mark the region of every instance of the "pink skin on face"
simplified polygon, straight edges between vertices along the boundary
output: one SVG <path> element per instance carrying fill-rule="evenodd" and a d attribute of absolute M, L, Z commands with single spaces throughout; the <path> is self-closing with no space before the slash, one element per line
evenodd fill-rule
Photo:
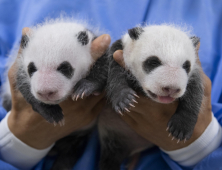
<path fill-rule="evenodd" d="M 167 104 L 172 102 L 176 99 L 169 96 L 157 96 L 157 97 L 159 101 L 159 102 Z"/>

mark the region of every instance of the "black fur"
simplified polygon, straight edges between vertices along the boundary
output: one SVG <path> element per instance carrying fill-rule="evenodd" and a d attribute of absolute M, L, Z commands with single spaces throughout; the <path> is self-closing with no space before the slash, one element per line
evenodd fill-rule
<path fill-rule="evenodd" d="M 56 142 L 55 146 L 52 149 L 53 152 L 54 150 L 57 154 L 57 157 L 51 169 L 52 170 L 71 170 L 77 161 L 80 156 L 81 158 L 82 153 L 83 153 L 86 146 L 88 140 L 90 136 L 93 129 L 92 127 L 91 129 L 83 131 L 76 132 L 68 136 L 63 138 Z"/>
<path fill-rule="evenodd" d="M 152 71 L 156 68 L 162 65 L 161 62 L 158 57 L 154 56 L 149 57 L 147 60 L 146 59 L 143 63 L 143 68 L 146 73 L 150 73 Z"/>
<path fill-rule="evenodd" d="M 168 123 L 169 131 L 172 135 L 173 136 L 180 140 L 185 140 L 183 139 L 189 140 L 192 135 L 194 128 L 195 125 L 197 121 L 198 115 L 202 102 L 204 92 L 203 88 L 203 84 L 200 71 L 201 70 L 197 69 L 193 71 L 188 83 L 187 88 L 185 93 L 179 100 L 179 104 L 175 113 L 171 118 Z"/>
<path fill-rule="evenodd" d="M 69 79 L 71 79 L 74 73 L 74 69 L 68 61 L 65 61 L 61 63 L 57 69 L 57 71 L 61 72 L 63 75 Z"/>
<path fill-rule="evenodd" d="M 192 40 L 194 47 L 195 47 L 199 44 L 200 40 L 200 38 L 196 36 L 193 36 L 189 38 Z"/>
<path fill-rule="evenodd" d="M 121 163 L 122 163 L 127 156 L 129 156 L 130 152 L 129 154 L 130 149 L 128 148 L 127 144 L 123 143 L 121 139 L 121 136 L 119 136 L 116 134 L 112 133 L 112 131 L 108 131 L 110 132 L 106 133 L 110 135 L 102 139 L 101 148 L 101 156 L 99 166 L 100 166 L 100 170 L 120 170 Z"/>
<path fill-rule="evenodd" d="M 101 93 L 104 89 L 106 85 L 107 81 L 108 71 L 108 66 L 107 51 L 104 55 L 97 60 L 91 69 L 90 72 L 86 78 L 80 80 L 75 86 L 73 95 L 76 96 L 81 96 L 84 92 L 84 96 L 88 96 L 95 93 Z"/>
<path fill-rule="evenodd" d="M 2 105 L 5 109 L 8 113 L 11 109 L 12 105 L 11 100 L 11 96 L 7 95 L 4 95 L 2 98 L 3 102 L 2 100 Z"/>
<path fill-rule="evenodd" d="M 133 90 L 140 90 L 141 92 L 141 87 L 139 86 L 137 81 L 133 75 L 128 72 L 117 63 L 113 58 L 113 53 L 117 50 L 121 50 L 123 49 L 122 42 L 121 40 L 116 40 L 118 41 L 114 42 L 110 49 L 109 54 L 109 70 L 108 74 L 107 91 L 107 95 L 112 104 L 114 110 L 119 113 L 122 112 L 126 111 L 125 108 L 129 108 L 130 104 L 132 104 L 134 99 L 135 101 L 136 99 L 134 95 L 135 94 L 137 93 Z"/>
<path fill-rule="evenodd" d="M 129 28 L 128 33 L 131 38 L 131 39 L 136 40 L 140 38 L 138 37 L 142 34 L 143 30 L 141 27 L 136 27 L 131 29 L 130 30 Z"/>
<path fill-rule="evenodd" d="M 32 76 L 37 70 L 37 69 L 34 63 L 32 62 L 30 62 L 28 66 L 28 73 L 31 78 Z"/>
<path fill-rule="evenodd" d="M 86 31 L 82 31 L 78 33 L 77 38 L 79 42 L 83 45 L 87 45 L 89 41 L 88 35 Z"/>
<path fill-rule="evenodd" d="M 20 45 L 22 49 L 26 48 L 27 45 L 29 41 L 29 39 L 27 35 L 23 35 L 21 41 Z"/>
<path fill-rule="evenodd" d="M 190 60 L 189 62 L 188 60 L 184 62 L 183 67 L 187 73 L 187 75 L 190 71 L 190 66 L 191 68 Z"/>

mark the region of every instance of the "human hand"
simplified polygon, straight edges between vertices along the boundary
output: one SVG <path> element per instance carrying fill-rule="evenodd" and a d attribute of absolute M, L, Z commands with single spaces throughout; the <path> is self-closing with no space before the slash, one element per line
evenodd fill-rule
<path fill-rule="evenodd" d="M 149 141 L 162 148 L 167 151 L 179 149 L 187 146 L 193 142 L 200 137 L 211 121 L 212 117 L 211 108 L 211 81 L 202 71 L 202 75 L 204 84 L 204 97 L 196 125 L 195 126 L 192 136 L 188 141 L 184 143 L 183 141 L 177 143 L 177 140 L 172 140 L 172 136 L 169 138 L 169 132 L 166 132 L 167 124 L 171 117 L 175 112 L 178 106 L 178 102 L 174 102 L 170 104 L 163 104 L 155 102 L 147 97 L 141 96 L 137 100 L 138 104 L 134 105 L 137 107 L 130 107 L 130 113 L 126 112 L 122 118 L 126 123 L 140 135 Z M 118 63 L 123 67 L 125 67 L 123 56 L 123 50 L 119 50 L 114 53 L 114 60 Z M 198 52 L 198 47 L 197 50 Z"/>
<path fill-rule="evenodd" d="M 104 102 L 104 94 L 97 96 L 90 96 L 81 100 L 75 101 L 72 100 L 71 97 L 59 104 L 63 110 L 64 115 L 65 119 L 65 126 L 55 126 L 49 123 L 42 117 L 37 113 L 33 111 L 31 105 L 28 103 L 26 101 L 20 92 L 15 87 L 14 79 L 16 72 L 16 67 L 14 63 L 8 73 L 12 97 L 12 107 L 11 112 L 8 119 L 8 124 L 9 128 L 14 135 L 22 141 L 28 145 L 37 149 L 43 149 L 48 147 L 56 141 L 61 138 L 68 135 L 73 132 L 81 129 L 88 125 L 89 126 L 95 120 L 103 106 Z M 110 43 L 111 39 L 109 35 L 105 34 L 95 39 L 92 43 L 91 49 L 91 53 L 92 57 L 96 60 L 104 54 L 108 47 Z M 23 28 L 22 34 L 24 35 L 31 30 L 28 28 Z M 21 53 L 21 47 L 18 52 Z"/>

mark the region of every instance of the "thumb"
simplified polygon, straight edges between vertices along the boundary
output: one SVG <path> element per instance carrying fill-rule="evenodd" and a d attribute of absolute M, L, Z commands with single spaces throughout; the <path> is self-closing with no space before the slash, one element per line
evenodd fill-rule
<path fill-rule="evenodd" d="M 105 53 L 108 48 L 111 41 L 111 39 L 109 35 L 108 34 L 104 34 L 98 37 L 92 42 L 91 49 L 91 53 L 92 57 L 95 61 Z"/>
<path fill-rule="evenodd" d="M 123 51 L 122 50 L 118 50 L 114 52 L 113 57 L 116 62 L 121 66 L 124 68 L 125 68 L 125 63 L 123 57 Z"/>

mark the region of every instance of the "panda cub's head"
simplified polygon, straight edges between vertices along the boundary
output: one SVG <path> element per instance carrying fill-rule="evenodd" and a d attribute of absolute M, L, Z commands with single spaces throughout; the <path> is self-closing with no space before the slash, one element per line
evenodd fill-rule
<path fill-rule="evenodd" d="M 186 33 L 174 27 L 165 25 L 152 25 L 154 26 L 138 27 L 129 30 L 127 34 L 124 35 L 122 39 L 123 45 L 123 55 L 125 64 L 127 69 L 135 76 L 143 90 L 146 95 L 152 99 L 157 102 L 164 103 L 171 103 L 177 98 L 181 97 L 185 93 L 187 84 L 190 76 L 197 65 L 196 64 L 196 55 L 195 46 L 199 40 L 197 37 L 190 38 Z"/>
<path fill-rule="evenodd" d="M 54 22 L 46 23 L 40 26 L 35 27 L 31 28 L 30 32 L 23 36 L 21 43 L 22 51 L 19 63 L 20 67 L 25 70 L 26 76 L 26 80 L 19 80 L 21 81 L 25 81 L 29 83 L 31 92 L 34 97 L 40 101 L 47 104 L 55 104 L 59 103 L 67 97 L 70 93 L 77 82 L 86 75 L 90 68 L 93 62 L 90 52 L 91 42 L 94 37 L 94 35 L 83 26 L 81 24 L 70 22 L 60 22 L 56 21 Z"/>

